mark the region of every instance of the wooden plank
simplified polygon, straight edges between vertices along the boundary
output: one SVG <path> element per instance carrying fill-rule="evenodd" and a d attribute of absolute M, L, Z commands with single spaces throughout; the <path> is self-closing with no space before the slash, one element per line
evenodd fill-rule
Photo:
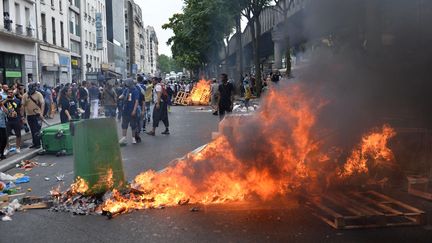
<path fill-rule="evenodd" d="M 422 211 L 416 208 L 402 202 L 395 199 L 393 199 L 387 196 L 377 192 L 373 191 L 368 191 L 368 193 L 375 195 L 377 195 L 376 196 L 395 204 L 408 210 L 411 210 L 413 212 L 420 213 L 424 213 L 424 211 Z"/>
<path fill-rule="evenodd" d="M 21 206 L 21 209 L 25 210 L 34 209 L 45 209 L 50 208 L 50 204 L 49 204 L 45 202 L 41 202 L 39 203 L 32 204 L 28 205 L 25 205 Z"/>
<path fill-rule="evenodd" d="M 426 192 L 411 188 L 408 188 L 408 193 L 415 196 L 425 199 L 430 200 L 432 200 L 432 193 Z"/>
<path fill-rule="evenodd" d="M 349 192 L 348 194 L 338 193 L 323 195 L 321 201 L 313 200 L 314 199 L 306 196 L 306 200 L 310 203 L 306 206 L 312 210 L 312 214 L 332 227 L 336 229 L 348 229 L 371 228 L 382 227 L 405 226 L 420 225 L 425 223 L 425 216 L 424 212 L 392 198 L 377 192 L 371 191 L 366 192 Z M 406 211 L 402 212 L 391 207 L 391 205 L 396 205 Z M 353 215 L 344 215 L 341 210 L 355 214 Z M 326 205 L 328 202 L 330 205 Z M 333 209 L 331 205 L 335 207 Z"/>

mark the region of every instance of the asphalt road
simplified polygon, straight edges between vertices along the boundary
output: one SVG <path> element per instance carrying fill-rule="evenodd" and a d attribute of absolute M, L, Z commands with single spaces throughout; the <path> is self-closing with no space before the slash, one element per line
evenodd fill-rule
<path fill-rule="evenodd" d="M 432 242 L 432 225 L 414 227 L 392 228 L 340 231 L 334 230 L 310 214 L 308 210 L 296 201 L 288 202 L 262 205 L 258 204 L 232 204 L 203 207 L 197 212 L 190 212 L 191 205 L 155 210 L 138 211 L 109 220 L 102 216 L 76 216 L 66 213 L 57 213 L 46 210 L 36 210 L 15 213 L 11 222 L 0 222 L 0 242 L 165 242 L 328 242 Z M 161 128 L 157 137 L 143 137 L 143 143 L 139 145 L 131 145 L 121 148 L 126 177 L 130 180 L 140 172 L 150 169 L 161 170 L 172 160 L 210 141 L 212 132 L 217 130 L 218 119 L 207 112 L 198 110 L 193 107 L 174 107 L 170 117 L 172 136 L 160 136 Z M 46 167 L 38 167 L 27 173 L 31 178 L 31 182 L 22 186 L 22 191 L 32 188 L 28 195 L 42 196 L 47 194 L 49 190 L 59 184 L 55 179 L 56 174 L 65 174 L 64 188 L 73 181 L 73 157 L 40 156 L 35 159 L 40 162 L 54 165 Z M 415 206 L 432 213 L 432 202 L 415 199 L 398 189 L 393 191 L 395 197 L 401 200 L 409 200 Z M 19 169 L 12 169 L 8 173 L 13 174 L 23 171 Z"/>

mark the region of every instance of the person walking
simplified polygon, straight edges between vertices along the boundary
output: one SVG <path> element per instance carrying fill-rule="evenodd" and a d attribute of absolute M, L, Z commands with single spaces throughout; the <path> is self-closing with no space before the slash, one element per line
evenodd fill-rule
<path fill-rule="evenodd" d="M 148 81 L 149 80 L 145 80 L 144 83 L 146 88 L 145 99 L 146 121 L 143 126 L 144 126 L 143 129 L 145 132 L 146 128 L 146 123 L 150 123 L 151 117 L 151 104 L 153 99 L 152 94 L 153 96 L 153 83 Z"/>
<path fill-rule="evenodd" d="M 7 98 L 4 104 L 5 110 L 6 108 L 7 120 L 6 125 L 8 133 L 8 137 L 11 136 L 11 135 L 12 130 L 16 137 L 16 153 L 20 153 L 21 143 L 21 132 L 23 121 L 23 114 L 21 105 L 21 101 L 15 97 L 14 90 L 15 89 L 9 88 L 8 92 L 7 93 Z"/>
<path fill-rule="evenodd" d="M 60 103 L 62 108 L 60 114 L 60 119 L 62 124 L 67 123 L 74 119 L 78 117 L 76 100 L 74 100 L 71 87 L 65 87 L 61 92 Z"/>
<path fill-rule="evenodd" d="M 117 117 L 118 121 L 121 121 L 122 117 L 123 101 L 124 100 L 118 98 L 123 94 L 124 90 L 123 83 L 120 83 L 116 82 L 115 86 L 116 86 L 115 88 L 117 104 Z"/>
<path fill-rule="evenodd" d="M 137 120 L 138 122 L 137 115 L 138 108 L 139 102 L 139 97 L 140 93 L 137 89 L 132 79 L 127 79 L 124 83 L 126 88 L 123 93 L 119 98 L 123 100 L 122 117 L 122 125 L 121 123 L 122 131 L 122 137 L 119 142 L 120 144 L 125 145 L 127 144 L 127 130 L 129 126 L 131 127 L 132 139 L 132 143 L 135 144 L 137 143 L 136 136 Z"/>
<path fill-rule="evenodd" d="M 218 88 L 218 107 L 219 117 L 222 121 L 228 111 L 228 113 L 232 112 L 233 107 L 234 95 L 234 87 L 232 83 L 228 82 L 228 78 L 227 74 L 223 73 L 222 75 L 221 73 L 221 83 Z"/>
<path fill-rule="evenodd" d="M 4 153 L 7 145 L 8 136 L 7 131 L 7 111 L 5 107 L 4 108 L 4 103 L 5 101 L 1 95 L 0 98 L 0 160 L 2 160 L 6 159 L 6 157 Z"/>
<path fill-rule="evenodd" d="M 45 106 L 44 102 L 44 98 L 41 93 L 37 91 L 37 84 L 33 82 L 28 85 L 28 92 L 23 95 L 22 104 L 24 108 L 25 113 L 27 117 L 27 121 L 30 127 L 31 132 L 32 136 L 32 145 L 29 147 L 37 149 L 41 147 L 41 137 L 40 133 L 42 125 L 43 117 L 44 106 Z"/>
<path fill-rule="evenodd" d="M 91 113 L 91 118 L 93 119 L 98 118 L 99 106 L 99 98 L 100 92 L 98 87 L 97 86 L 93 81 L 91 84 L 91 86 L 88 90 L 89 92 L 89 96 L 91 107 L 90 109 Z"/>
<path fill-rule="evenodd" d="M 105 116 L 111 118 L 115 118 L 116 116 L 116 112 L 117 96 L 115 90 L 113 89 L 112 82 L 114 81 L 110 80 L 106 83 L 106 84 L 103 91 L 103 98 L 104 104 Z"/>
<path fill-rule="evenodd" d="M 44 84 L 43 87 L 43 93 L 45 102 L 44 113 L 44 117 L 47 118 L 51 118 L 50 114 L 51 110 L 51 105 L 53 101 L 52 92 L 51 88 Z"/>
<path fill-rule="evenodd" d="M 153 99 L 154 104 L 153 113 L 153 124 L 152 131 L 148 132 L 147 134 L 151 136 L 155 136 L 156 132 L 156 129 L 161 121 L 163 122 L 165 126 L 165 131 L 161 133 L 164 135 L 168 135 L 170 134 L 169 127 L 168 112 L 168 108 L 167 103 L 168 95 L 166 91 L 163 87 L 161 83 L 161 79 L 157 78 L 154 78 L 153 81 L 154 86 Z"/>
<path fill-rule="evenodd" d="M 219 85 L 216 78 L 215 79 L 214 77 L 213 82 L 211 85 L 211 106 L 214 112 L 213 111 L 213 115 L 218 115 L 218 89 Z"/>
<path fill-rule="evenodd" d="M 83 81 L 81 84 L 81 86 L 78 90 L 79 102 L 79 107 L 84 111 L 83 118 L 84 119 L 89 119 L 90 117 L 90 113 L 89 96 L 88 85 L 87 81 Z"/>

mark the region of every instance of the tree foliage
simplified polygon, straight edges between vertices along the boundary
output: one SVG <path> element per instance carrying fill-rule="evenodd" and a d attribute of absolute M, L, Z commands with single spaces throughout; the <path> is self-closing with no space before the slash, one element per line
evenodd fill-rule
<path fill-rule="evenodd" d="M 182 13 L 173 15 L 169 20 L 169 22 L 162 27 L 165 29 L 172 29 L 175 35 L 169 39 L 168 43 L 171 47 L 174 59 L 178 61 L 183 66 L 191 70 L 199 69 L 209 63 L 217 62 L 219 51 L 224 45 L 224 38 L 232 32 L 235 24 L 234 19 L 234 15 L 240 12 L 239 5 L 244 0 L 185 0 L 185 5 Z"/>
<path fill-rule="evenodd" d="M 162 54 L 158 56 L 158 62 L 160 66 L 160 69 L 162 73 L 169 73 L 172 71 L 177 72 L 181 72 L 182 70 L 182 69 L 181 65 L 177 65 L 179 64 L 172 58 L 166 55 Z"/>

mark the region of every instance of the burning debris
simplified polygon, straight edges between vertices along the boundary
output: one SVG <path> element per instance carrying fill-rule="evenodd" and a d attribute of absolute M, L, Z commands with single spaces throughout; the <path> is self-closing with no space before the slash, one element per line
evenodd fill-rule
<path fill-rule="evenodd" d="M 209 105 L 211 97 L 211 81 L 208 81 L 204 79 L 202 79 L 195 85 L 190 93 L 188 93 L 181 91 L 177 94 L 177 96 L 174 101 L 175 104 L 180 105 Z"/>
<path fill-rule="evenodd" d="M 277 197 L 293 195 L 299 192 L 318 192 L 342 183 L 346 184 L 353 178 L 364 176 L 367 184 L 368 174 L 387 167 L 394 162 L 394 155 L 386 143 L 397 134 L 388 124 L 365 133 L 359 144 L 353 148 L 338 148 L 321 138 L 322 129 L 317 126 L 318 114 L 329 102 L 308 93 L 307 89 L 300 84 L 292 84 L 279 90 L 271 89 L 261 103 L 260 109 L 252 115 L 230 122 L 231 129 L 221 129 L 221 135 L 199 150 L 193 152 L 174 162 L 162 172 L 148 171 L 139 174 L 125 190 L 113 190 L 103 195 L 86 197 L 87 192 L 91 189 L 85 179 L 79 178 L 66 193 L 54 192 L 55 202 L 53 210 L 71 212 L 77 214 L 103 214 L 111 218 L 121 214 L 136 210 L 153 209 L 190 204 L 204 205 L 249 200 L 269 201 Z"/>

